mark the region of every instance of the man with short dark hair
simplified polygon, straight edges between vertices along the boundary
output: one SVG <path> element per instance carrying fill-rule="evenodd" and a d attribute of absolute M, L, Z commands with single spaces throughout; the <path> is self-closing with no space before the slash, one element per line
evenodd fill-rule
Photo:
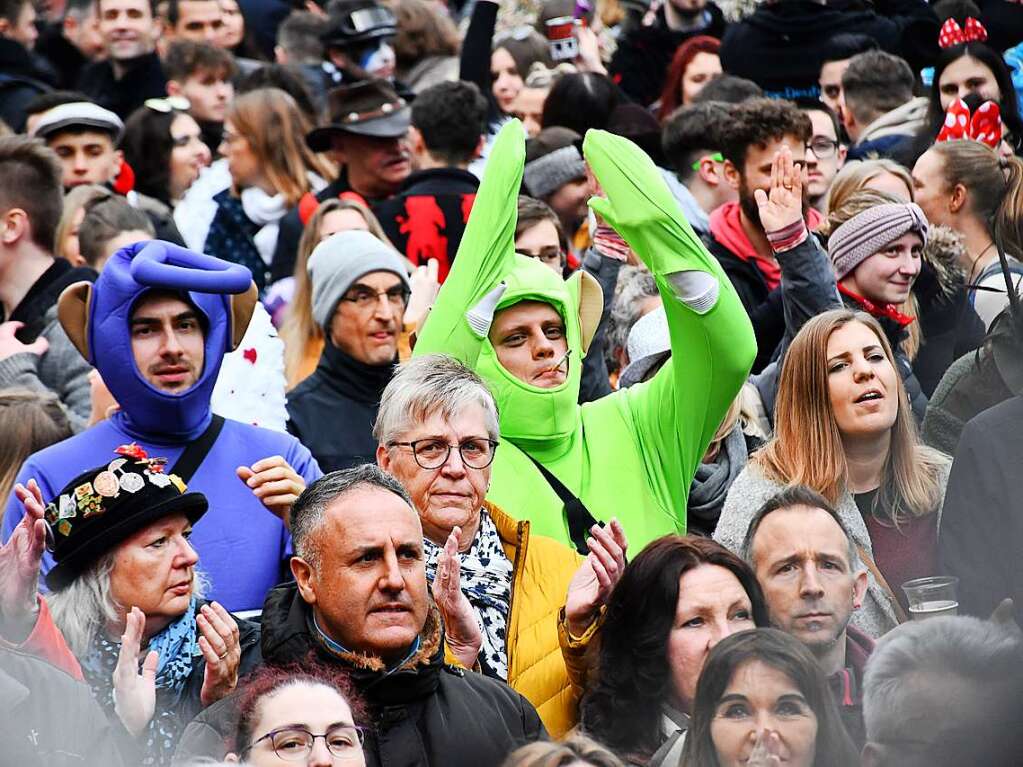
<path fill-rule="evenodd" d="M 827 211 L 827 196 L 835 177 L 846 161 L 847 149 L 841 142 L 840 124 L 836 113 L 823 102 L 815 100 L 799 100 L 796 105 L 811 119 L 812 132 L 805 157 L 807 170 L 807 182 L 804 192 L 811 206 L 824 215 Z"/>
<path fill-rule="evenodd" d="M 90 413 L 89 365 L 79 356 L 57 319 L 57 299 L 63 289 L 74 282 L 95 279 L 96 273 L 87 268 L 73 268 L 65 259 L 54 258 L 55 234 L 62 211 L 61 166 L 57 156 L 38 142 L 22 137 L 0 138 L 0 218 L 3 222 L 4 235 L 0 240 L 0 301 L 3 322 L 0 326 L 0 387 L 23 387 L 52 390 L 61 399 L 75 428 L 84 428 Z"/>
<path fill-rule="evenodd" d="M 304 10 L 295 10 L 283 21 L 277 31 L 277 37 L 274 49 L 274 60 L 279 64 L 295 68 L 302 72 L 305 81 L 318 105 L 323 106 L 326 101 L 327 85 L 325 81 L 323 65 L 325 52 L 322 37 L 327 32 L 327 20 L 320 15 Z"/>
<path fill-rule="evenodd" d="M 407 137 L 410 121 L 410 107 L 386 80 L 375 79 L 333 89 L 328 95 L 330 123 L 312 131 L 305 139 L 313 151 L 330 153 L 342 168 L 338 178 L 314 196 L 309 193 L 300 204 L 281 219 L 278 238 L 272 262 L 272 282 L 293 274 L 298 244 L 304 224 L 315 210 L 317 202 L 343 196 L 354 197 L 370 207 L 394 195 L 411 172 L 411 154 Z"/>
<path fill-rule="evenodd" d="M 763 589 L 772 624 L 801 641 L 811 650 L 829 679 L 829 684 L 847 730 L 859 748 L 864 741 L 861 705 L 861 689 L 863 673 L 874 644 L 872 638 L 849 624 L 854 611 L 862 606 L 868 587 L 868 576 L 860 561 L 854 544 L 834 507 L 820 495 L 804 486 L 794 486 L 783 491 L 765 503 L 752 520 L 743 544 L 742 555 L 754 570 Z"/>
<path fill-rule="evenodd" d="M 928 97 L 914 97 L 915 76 L 909 65 L 902 58 L 880 51 L 867 51 L 852 58 L 842 77 L 845 105 L 842 111 L 843 124 L 852 143 L 849 153 L 849 159 L 863 159 L 874 155 L 889 156 L 919 131 L 927 123 Z"/>
<path fill-rule="evenodd" d="M 167 94 L 171 96 L 181 96 L 189 100 L 189 113 L 199 124 L 204 142 L 215 154 L 222 140 L 224 120 L 235 94 L 233 80 L 238 72 L 238 67 L 230 53 L 209 43 L 181 39 L 170 43 L 163 59 L 163 67 L 167 80 Z"/>
<path fill-rule="evenodd" d="M 63 17 L 60 21 L 47 25 L 41 32 L 36 48 L 47 60 L 57 75 L 56 84 L 58 88 L 67 89 L 75 87 L 83 68 L 104 54 L 104 44 L 98 28 L 98 19 L 95 0 L 68 0 Z"/>
<path fill-rule="evenodd" d="M 764 97 L 764 90 L 753 81 L 742 77 L 738 77 L 725 73 L 710 80 L 696 95 L 692 100 L 693 104 L 715 101 L 731 104 L 738 104 L 751 99 Z"/>
<path fill-rule="evenodd" d="M 307 488 L 292 509 L 292 531 L 296 554 L 290 565 L 296 582 L 276 588 L 267 599 L 262 615 L 262 646 L 264 661 L 273 666 L 304 662 L 312 652 L 319 660 L 349 671 L 356 690 L 363 696 L 377 725 L 368 735 L 365 748 L 369 764 L 442 765 L 449 767 L 498 767 L 516 746 L 547 737 L 535 709 L 520 695 L 499 680 L 444 664 L 444 629 L 427 585 L 422 525 L 404 487 L 376 466 L 367 465 L 327 475 Z"/>
<path fill-rule="evenodd" d="M 823 54 L 818 81 L 820 92 L 820 100 L 834 111 L 841 118 L 841 113 L 844 106 L 844 94 L 842 84 L 842 76 L 846 70 L 852 57 L 858 54 L 879 48 L 876 40 L 866 35 L 856 34 L 839 34 L 830 39 L 828 48 Z"/>
<path fill-rule="evenodd" d="M 38 37 L 35 8 L 31 0 L 0 0 L 0 119 L 15 131 L 23 130 L 25 119 L 24 108 L 34 97 L 51 89 L 54 83 L 54 77 L 32 54 Z"/>
<path fill-rule="evenodd" d="M 166 4 L 166 15 L 163 42 L 179 40 L 187 40 L 215 45 L 219 43 L 223 29 L 223 21 L 221 9 L 218 0 L 169 0 Z"/>
<path fill-rule="evenodd" d="M 713 2 L 706 0 L 668 0 L 657 8 L 653 23 L 638 25 L 626 30 L 619 40 L 617 49 L 609 65 L 609 74 L 632 99 L 644 106 L 648 106 L 658 98 L 663 88 L 668 67 L 677 49 L 691 37 L 705 35 L 720 38 L 725 31 L 726 23 L 721 9 Z"/>
<path fill-rule="evenodd" d="M 155 48 L 156 40 L 160 37 L 161 26 L 154 16 L 150 0 L 96 0 L 99 30 L 106 47 L 107 59 L 91 64 L 82 74 L 78 87 L 100 105 L 114 112 L 123 119 L 150 98 L 158 98 L 166 95 L 166 81 Z"/>
<path fill-rule="evenodd" d="M 720 128 L 731 118 L 729 106 L 720 102 L 708 102 L 681 107 L 670 115 L 663 125 L 662 144 L 665 156 L 674 173 L 662 172 L 690 224 L 701 237 L 709 235 L 709 214 L 722 205 L 737 199 L 737 192 L 725 180 L 723 173 L 724 158 L 721 154 Z"/>
<path fill-rule="evenodd" d="M 430 258 L 437 260 L 439 281 L 444 280 L 455 256 L 479 183 L 478 178 L 466 169 L 482 150 L 488 104 L 474 84 L 457 81 L 435 84 L 418 94 L 412 106 L 409 140 L 415 171 L 407 179 L 394 197 L 375 206 L 374 210 L 391 242 L 415 265 L 426 264 Z"/>
<path fill-rule="evenodd" d="M 724 179 L 737 192 L 738 200 L 724 204 L 710 214 L 708 249 L 720 261 L 749 315 L 757 337 L 758 351 L 753 370 L 758 373 L 771 359 L 786 330 L 781 291 L 781 268 L 762 225 L 754 192 L 758 189 L 766 192 L 770 189 L 772 164 L 776 152 L 787 146 L 795 162 L 804 163 L 813 128 L 810 119 L 791 103 L 772 99 L 753 99 L 733 107 L 730 119 L 720 129 L 720 142 Z M 803 198 L 805 223 L 810 231 L 815 230 L 822 217 Z"/>

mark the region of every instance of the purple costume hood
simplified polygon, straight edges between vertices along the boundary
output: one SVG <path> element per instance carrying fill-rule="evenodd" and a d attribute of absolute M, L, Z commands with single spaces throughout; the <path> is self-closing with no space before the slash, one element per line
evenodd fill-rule
<path fill-rule="evenodd" d="M 210 399 L 224 355 L 235 348 L 247 326 L 258 295 L 248 269 L 162 241 L 147 241 L 121 249 L 110 258 L 95 284 L 79 283 L 69 286 L 61 295 L 57 312 L 65 331 L 84 357 L 96 367 L 121 409 L 130 430 L 151 437 L 190 439 L 201 433 L 210 420 Z M 178 292 L 204 316 L 204 366 L 195 386 L 177 395 L 160 391 L 146 380 L 135 363 L 131 345 L 130 318 L 138 299 L 151 290 Z"/>

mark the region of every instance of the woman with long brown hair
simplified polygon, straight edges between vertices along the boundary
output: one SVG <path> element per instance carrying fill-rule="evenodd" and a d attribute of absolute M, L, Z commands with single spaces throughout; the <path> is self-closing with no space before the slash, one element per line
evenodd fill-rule
<path fill-rule="evenodd" d="M 280 219 L 295 206 L 306 193 L 322 190 L 333 170 L 330 164 L 312 152 L 304 141 L 311 127 L 292 97 L 280 89 L 266 88 L 245 93 L 234 102 L 224 124 L 223 142 L 219 151 L 227 160 L 232 182 L 231 187 L 214 196 L 217 210 L 204 243 L 203 252 L 248 267 L 260 292 L 266 287 Z"/>
<path fill-rule="evenodd" d="M 854 613 L 853 622 L 869 635 L 878 636 L 892 628 L 903 612 L 900 584 L 910 579 L 935 574 L 938 519 L 948 473 L 948 457 L 920 443 L 894 353 L 879 323 L 867 313 L 836 308 L 810 320 L 792 341 L 782 366 L 775 411 L 775 437 L 756 453 L 730 489 L 714 537 L 731 550 L 738 551 L 755 512 L 765 501 L 787 485 L 806 484 L 835 504 L 871 574 L 864 607 Z"/>

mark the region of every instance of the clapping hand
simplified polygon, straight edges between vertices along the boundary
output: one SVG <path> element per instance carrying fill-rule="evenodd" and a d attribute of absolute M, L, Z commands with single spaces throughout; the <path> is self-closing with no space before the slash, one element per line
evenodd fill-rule
<path fill-rule="evenodd" d="M 590 552 L 571 580 L 566 598 L 565 615 L 569 630 L 573 636 L 581 636 L 594 619 L 624 571 L 628 544 L 623 528 L 617 519 L 613 519 L 606 526 L 593 525 L 590 531 L 592 536 L 586 540 Z"/>
<path fill-rule="evenodd" d="M 790 149 L 786 144 L 775 155 L 772 163 L 771 176 L 771 186 L 769 192 L 758 189 L 753 192 L 758 207 L 761 224 L 765 232 L 777 232 L 803 219 L 802 197 L 804 164 L 794 162 Z"/>
<path fill-rule="evenodd" d="M 471 668 L 475 665 L 482 643 L 482 636 L 475 612 L 460 587 L 460 561 L 458 555 L 461 530 L 457 525 L 450 534 L 438 559 L 437 569 L 432 588 L 432 592 L 441 614 L 445 628 L 445 640 L 450 650 L 464 667 Z"/>
<path fill-rule="evenodd" d="M 129 733 L 136 737 L 142 733 L 154 715 L 156 699 L 156 675 L 159 655 L 154 651 L 148 653 L 139 672 L 139 658 L 146 617 L 138 607 L 132 607 L 127 615 L 117 663 L 113 673 L 113 679 L 115 711 Z"/>
<path fill-rule="evenodd" d="M 202 705 L 208 706 L 231 693 L 236 687 L 241 656 L 239 631 L 236 621 L 217 601 L 202 606 L 196 620 L 200 635 L 198 644 L 206 660 L 205 672 L 200 697 Z"/>
<path fill-rule="evenodd" d="M 411 293 L 403 318 L 404 324 L 418 329 L 434 304 L 440 288 L 439 275 L 439 265 L 437 259 L 430 258 L 425 265 L 420 265 L 415 268 L 410 277 Z"/>
<path fill-rule="evenodd" d="M 42 556 L 45 545 L 46 524 L 43 519 L 44 507 L 41 491 L 35 480 L 30 479 L 27 486 L 16 484 L 13 491 L 22 504 L 25 512 L 6 545 L 0 545 L 0 619 L 3 629 L 2 634 L 10 641 L 21 641 L 30 633 L 34 624 L 37 606 L 37 588 Z"/>

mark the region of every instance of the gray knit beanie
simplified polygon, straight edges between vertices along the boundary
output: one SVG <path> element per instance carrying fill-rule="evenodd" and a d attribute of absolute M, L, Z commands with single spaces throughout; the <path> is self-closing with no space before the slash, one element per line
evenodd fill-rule
<path fill-rule="evenodd" d="M 361 277 L 371 272 L 388 271 L 398 275 L 406 286 L 410 288 L 406 265 L 398 252 L 367 231 L 351 230 L 335 234 L 316 246 L 308 261 L 307 268 L 312 284 L 312 313 L 315 321 L 327 333 L 338 303 L 351 286 Z"/>
<path fill-rule="evenodd" d="M 895 240 L 910 232 L 918 233 L 926 246 L 928 222 L 921 208 L 916 203 L 887 203 L 872 207 L 858 214 L 841 225 L 828 238 L 828 250 L 834 264 L 837 279 L 841 279 L 856 269 L 859 264 Z"/>

